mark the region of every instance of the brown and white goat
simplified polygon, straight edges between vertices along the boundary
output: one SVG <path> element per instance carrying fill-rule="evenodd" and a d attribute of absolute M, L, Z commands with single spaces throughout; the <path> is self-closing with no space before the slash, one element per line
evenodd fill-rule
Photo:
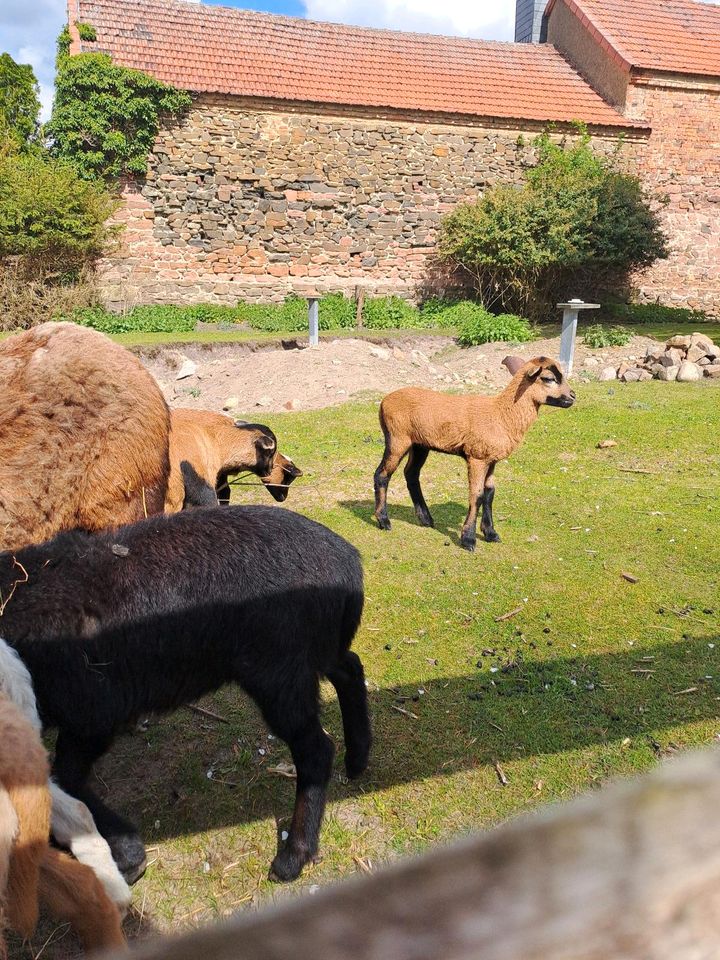
<path fill-rule="evenodd" d="M 166 512 L 178 512 L 185 505 L 201 505 L 188 495 L 188 486 L 191 476 L 196 482 L 195 490 L 210 487 L 219 503 L 228 503 L 230 498 L 229 477 L 247 470 L 257 475 L 275 499 L 281 503 L 287 498 L 290 483 L 303 473 L 291 460 L 278 451 L 276 435 L 265 425 L 236 420 L 212 411 L 179 408 L 171 411 L 170 454 L 170 478 L 165 506 Z"/>
<path fill-rule="evenodd" d="M 495 542 L 501 540 L 493 525 L 492 507 L 495 489 L 494 472 L 497 462 L 508 458 L 521 443 L 527 431 L 537 418 L 541 406 L 547 405 L 569 408 L 576 399 L 557 363 L 545 357 L 537 357 L 521 365 L 504 391 L 495 397 L 449 395 L 421 388 L 404 388 L 385 396 L 380 407 L 380 422 L 385 438 L 385 452 L 374 477 L 376 517 L 381 529 L 390 530 L 387 508 L 387 490 L 390 479 L 406 455 L 405 478 L 419 522 L 426 527 L 435 525 L 420 488 L 420 472 L 431 450 L 461 456 L 467 461 L 469 486 L 469 509 L 462 527 L 461 546 L 470 551 L 475 550 L 477 513 L 482 510 L 481 531 L 486 541 Z"/>
<path fill-rule="evenodd" d="M 134 355 L 97 331 L 64 322 L 47 323 L 5 339 L 0 348 L 0 550 L 15 549 L 47 539 L 61 531 L 78 527 L 92 531 L 127 523 L 163 511 L 169 472 L 168 451 L 169 411 L 157 383 Z"/>
<path fill-rule="evenodd" d="M 0 957 L 7 955 L 2 928 L 7 926 L 25 938 L 33 934 L 38 920 L 39 902 L 44 903 L 54 917 L 71 925 L 79 936 L 86 951 L 124 945 L 119 912 L 107 895 L 92 870 L 49 845 L 51 799 L 48 779 L 49 771 L 47 756 L 37 731 L 17 706 L 4 696 L 0 696 Z"/>

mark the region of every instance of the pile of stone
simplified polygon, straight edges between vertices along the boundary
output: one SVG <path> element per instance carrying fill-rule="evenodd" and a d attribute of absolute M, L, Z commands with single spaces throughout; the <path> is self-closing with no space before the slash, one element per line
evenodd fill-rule
<path fill-rule="evenodd" d="M 677 335 L 669 339 L 665 345 L 659 344 L 648 349 L 644 360 L 632 363 L 624 361 L 617 367 L 607 367 L 600 374 L 599 379 L 604 380 L 618 379 L 624 382 L 633 382 L 649 380 L 654 378 L 667 381 L 687 382 L 700 380 L 704 376 L 720 378 L 720 347 L 715 345 L 711 339 L 702 333 L 694 333 L 690 335 Z"/>

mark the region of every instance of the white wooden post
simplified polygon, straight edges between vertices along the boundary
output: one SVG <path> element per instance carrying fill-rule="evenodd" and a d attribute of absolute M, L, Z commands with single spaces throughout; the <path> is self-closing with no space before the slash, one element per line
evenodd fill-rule
<path fill-rule="evenodd" d="M 317 346 L 319 342 L 319 300 L 315 297 L 308 297 L 309 340 L 310 346 Z"/>
<path fill-rule="evenodd" d="M 569 378 L 572 374 L 575 339 L 577 328 L 578 315 L 579 311 L 587 309 L 599 309 L 601 304 L 585 303 L 579 299 L 573 299 L 568 302 L 557 304 L 558 308 L 563 310 L 560 351 L 560 363 L 564 368 L 565 376 Z"/>

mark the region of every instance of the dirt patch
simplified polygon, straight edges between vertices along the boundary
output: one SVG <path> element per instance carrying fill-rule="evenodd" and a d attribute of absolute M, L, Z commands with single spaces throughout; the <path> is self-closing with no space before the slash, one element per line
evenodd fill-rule
<path fill-rule="evenodd" d="M 416 385 L 440 389 L 492 393 L 502 388 L 511 378 L 500 362 L 509 352 L 527 359 L 539 355 L 558 357 L 559 338 L 546 339 L 511 348 L 506 344 L 490 344 L 474 348 L 459 348 L 451 338 L 437 336 L 416 336 L 380 344 L 358 339 L 325 340 L 317 347 L 252 349 L 238 344 L 212 347 L 162 348 L 142 358 L 159 383 L 170 405 L 211 409 L 250 410 L 317 409 L 337 404 L 364 393 L 384 393 L 403 386 Z M 576 375 L 594 377 L 604 366 L 617 365 L 623 360 L 644 357 L 651 338 L 636 337 L 625 347 L 594 351 L 578 343 L 575 358 Z"/>

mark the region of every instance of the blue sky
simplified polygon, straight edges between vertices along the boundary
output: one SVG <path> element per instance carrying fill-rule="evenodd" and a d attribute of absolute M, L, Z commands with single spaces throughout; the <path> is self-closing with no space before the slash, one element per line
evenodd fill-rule
<path fill-rule="evenodd" d="M 252 9 L 265 12 L 283 15 L 305 17 L 305 4 L 297 0 L 266 0 L 256 3 L 228 2 L 228 0 L 205 0 L 205 2 L 215 3 L 226 6 L 234 6 L 246 9 Z"/>

